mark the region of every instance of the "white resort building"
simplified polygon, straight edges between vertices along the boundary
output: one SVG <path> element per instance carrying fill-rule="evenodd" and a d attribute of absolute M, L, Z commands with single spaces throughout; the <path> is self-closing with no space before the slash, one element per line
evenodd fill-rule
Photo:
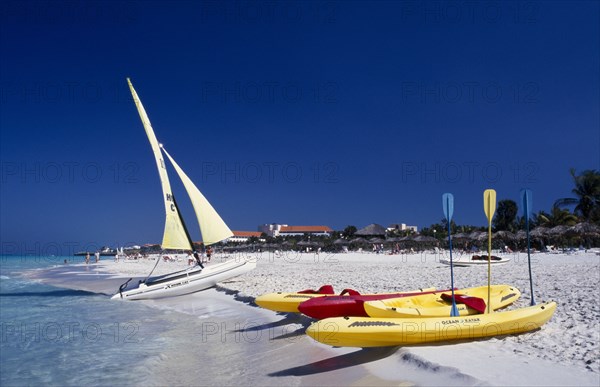
<path fill-rule="evenodd" d="M 310 235 L 329 236 L 333 231 L 330 227 L 326 226 L 291 226 L 284 224 L 266 224 L 258 226 L 258 231 L 272 237 L 283 236 Z"/>

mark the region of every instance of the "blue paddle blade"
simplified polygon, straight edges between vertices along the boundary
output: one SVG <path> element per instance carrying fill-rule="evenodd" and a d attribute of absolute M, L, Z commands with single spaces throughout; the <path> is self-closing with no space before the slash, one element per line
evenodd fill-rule
<path fill-rule="evenodd" d="M 523 216 L 528 219 L 531 218 L 532 208 L 532 191 L 528 189 L 522 189 L 520 192 L 521 200 L 521 204 L 523 208 Z"/>
<path fill-rule="evenodd" d="M 453 299 L 453 304 L 451 310 L 451 317 L 461 316 L 460 315 L 460 314 L 457 307 Z"/>
<path fill-rule="evenodd" d="M 449 193 L 445 193 L 442 195 L 443 207 L 444 215 L 446 219 L 450 222 L 453 214 L 454 201 L 453 194 Z"/>

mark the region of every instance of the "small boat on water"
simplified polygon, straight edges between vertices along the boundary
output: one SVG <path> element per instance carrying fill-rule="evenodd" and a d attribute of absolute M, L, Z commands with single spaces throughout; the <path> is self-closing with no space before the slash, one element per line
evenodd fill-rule
<path fill-rule="evenodd" d="M 130 80 L 127 80 L 136 106 L 153 151 L 159 174 L 163 193 L 163 200 L 166 214 L 162 245 L 163 249 L 194 251 L 194 246 L 191 238 L 171 189 L 165 162 L 162 153 L 166 155 L 181 180 L 192 203 L 200 228 L 204 245 L 208 246 L 233 236 L 232 232 L 212 206 L 171 156 L 158 141 L 145 110 Z M 193 252 L 198 266 L 184 270 L 157 277 L 148 277 L 137 284 L 134 288 L 128 289 L 130 280 L 121 285 L 118 292 L 111 298 L 133 300 L 177 296 L 192 293 L 215 286 L 218 282 L 232 278 L 248 272 L 256 267 L 256 262 L 244 259 L 232 260 L 223 263 L 203 265 L 198 254 Z M 157 264 L 161 261 L 159 257 Z"/>
<path fill-rule="evenodd" d="M 484 255 L 480 256 L 478 255 L 474 255 L 469 258 L 465 256 L 453 258 L 452 263 L 455 266 L 461 266 L 465 267 L 470 266 L 488 266 L 488 256 Z M 511 261 L 511 257 L 505 257 L 491 256 L 490 263 L 492 265 L 496 265 L 496 266 L 505 264 Z M 443 258 L 439 262 L 446 265 L 451 265 L 450 259 Z"/>

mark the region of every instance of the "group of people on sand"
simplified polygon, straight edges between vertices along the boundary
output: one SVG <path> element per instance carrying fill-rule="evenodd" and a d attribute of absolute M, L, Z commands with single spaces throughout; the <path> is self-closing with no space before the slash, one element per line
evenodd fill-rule
<path fill-rule="evenodd" d="M 95 258 L 95 263 L 98 263 L 100 260 L 100 254 L 101 253 L 97 252 L 94 254 Z M 85 258 L 85 263 L 88 264 L 90 263 L 90 254 L 91 253 L 87 252 Z"/>
<path fill-rule="evenodd" d="M 408 249 L 401 249 L 400 245 L 397 242 L 392 249 L 388 254 L 390 255 L 405 254 L 410 254 L 415 253 L 415 250 L 411 247 Z"/>
<path fill-rule="evenodd" d="M 383 253 L 384 249 L 384 245 L 382 244 L 373 244 L 372 249 L 373 252 L 377 254 Z"/>
<path fill-rule="evenodd" d="M 188 265 L 193 265 L 197 264 L 203 267 L 203 263 L 210 262 L 212 257 L 213 251 L 212 247 L 208 246 L 203 253 L 199 253 L 196 251 L 188 251 L 187 256 L 188 261 Z M 90 263 L 90 259 L 91 257 L 89 252 L 87 252 L 85 258 L 85 263 L 88 264 Z M 95 261 L 97 264 L 100 260 L 100 253 L 96 252 L 94 255 Z M 175 261 L 170 256 L 166 255 L 162 257 L 164 261 Z M 118 252 L 114 258 L 114 262 L 119 262 L 119 257 Z M 142 258 L 143 256 L 141 254 L 137 254 L 134 259 Z"/>
<path fill-rule="evenodd" d="M 213 252 L 212 247 L 208 246 L 205 251 L 204 253 L 206 257 L 206 259 L 202 259 L 197 251 L 192 251 L 194 252 L 189 251 L 187 256 L 188 260 L 188 266 L 194 265 L 197 264 L 201 267 L 203 267 L 203 263 L 210 262 Z"/>

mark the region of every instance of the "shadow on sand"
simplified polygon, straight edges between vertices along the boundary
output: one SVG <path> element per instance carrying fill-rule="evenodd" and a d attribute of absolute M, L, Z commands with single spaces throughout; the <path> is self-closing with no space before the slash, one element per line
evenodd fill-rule
<path fill-rule="evenodd" d="M 280 320 L 259 325 L 252 326 L 242 329 L 234 331 L 237 332 L 253 332 L 267 330 L 274 330 L 274 328 L 283 327 L 292 324 L 299 324 L 301 327 L 292 331 L 291 329 L 281 329 L 284 334 L 276 337 L 271 337 L 274 340 L 289 338 L 298 336 L 304 334 L 306 329 L 314 320 L 311 319 L 303 315 L 295 313 L 278 313 L 278 315 L 282 315 L 285 317 Z"/>
<path fill-rule="evenodd" d="M 269 376 L 275 377 L 292 376 L 304 376 L 311 375 L 347 368 L 380 360 L 393 354 L 401 347 L 381 347 L 377 348 L 362 348 L 355 352 L 329 358 L 301 366 L 290 368 L 269 374 Z"/>

